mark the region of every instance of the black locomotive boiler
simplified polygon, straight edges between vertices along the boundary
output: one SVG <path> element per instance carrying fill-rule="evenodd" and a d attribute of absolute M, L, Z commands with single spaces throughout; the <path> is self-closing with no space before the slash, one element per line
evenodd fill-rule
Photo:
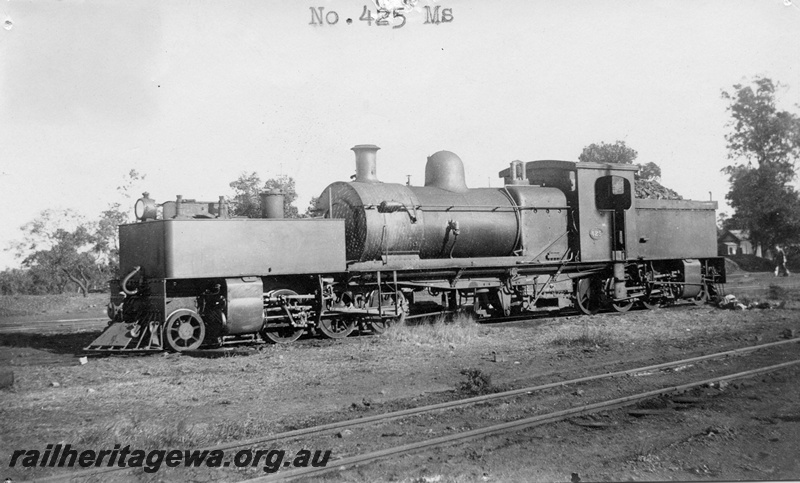
<path fill-rule="evenodd" d="M 119 226 L 121 280 L 111 281 L 110 325 L 86 350 L 95 351 L 191 350 L 225 341 L 259 336 L 269 341 L 287 344 L 308 331 L 339 339 L 359 330 L 381 333 L 389 323 L 402 319 L 422 293 L 438 295 L 449 309 L 470 306 L 478 318 L 574 308 L 590 315 L 605 307 L 624 312 L 636 304 L 648 308 L 686 298 L 702 304 L 717 283 L 725 283 L 724 260 L 716 255 L 715 202 L 639 199 L 633 198 L 636 166 L 558 161 L 514 162 L 499 174 L 505 181 L 502 188 L 467 188 L 462 160 L 450 151 L 440 151 L 427 158 L 424 187 L 383 182 L 376 177 L 376 145 L 353 146 L 356 159 L 355 180 L 330 184 L 318 198 L 315 218 L 284 219 L 280 193 L 262 193 L 262 219 L 230 217 L 224 198 L 215 203 L 178 199 L 158 205 L 146 195 L 136 203 L 137 223 Z"/>

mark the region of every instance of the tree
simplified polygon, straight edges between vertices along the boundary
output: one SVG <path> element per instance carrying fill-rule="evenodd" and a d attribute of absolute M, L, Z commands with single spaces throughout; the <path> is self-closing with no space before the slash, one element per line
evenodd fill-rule
<path fill-rule="evenodd" d="M 252 218 L 261 218 L 260 193 L 264 191 L 281 190 L 284 194 L 284 218 L 299 218 L 299 212 L 294 203 L 297 197 L 294 179 L 286 174 L 267 180 L 262 186 L 260 176 L 255 172 L 251 173 L 242 173 L 237 180 L 233 181 L 229 185 L 234 191 L 232 212 L 234 216 L 244 216 Z"/>
<path fill-rule="evenodd" d="M 233 181 L 228 185 L 234 190 L 233 205 L 231 214 L 235 216 L 243 216 L 253 218 L 260 217 L 260 212 L 259 188 L 261 184 L 261 180 L 259 176 L 255 171 L 251 173 L 242 173 L 237 180 Z"/>
<path fill-rule="evenodd" d="M 120 210 L 120 203 L 114 203 L 106 210 L 102 212 L 99 220 L 96 224 L 94 245 L 93 249 L 98 255 L 99 261 L 105 265 L 104 270 L 111 278 L 118 276 L 119 264 L 119 239 L 118 226 L 130 222 L 130 215 Z"/>
<path fill-rule="evenodd" d="M 778 111 L 775 102 L 775 91 L 778 86 L 769 78 L 754 78 L 755 90 L 749 85 L 735 84 L 733 93 L 722 91 L 722 98 L 731 101 L 727 109 L 733 118 L 726 126 L 733 130 L 725 135 L 729 151 L 728 158 L 734 160 L 744 158 L 750 167 L 754 160 L 759 166 L 770 165 L 777 180 L 784 183 L 792 180 L 795 176 L 795 163 L 800 155 L 800 120 L 797 115 L 784 111 Z M 742 163 L 735 163 L 724 169 L 729 174 Z"/>
<path fill-rule="evenodd" d="M 584 148 L 578 159 L 582 162 L 587 162 L 621 164 L 634 164 L 638 154 L 636 150 L 627 146 L 624 141 L 619 140 L 612 144 L 604 143 L 593 143 Z M 661 177 L 661 170 L 659 166 L 651 161 L 641 166 L 640 170 L 634 175 L 636 181 L 635 192 L 635 198 L 676 199 L 683 199 L 680 195 L 674 191 L 661 185 L 659 181 Z"/>
<path fill-rule="evenodd" d="M 627 146 L 624 141 L 617 140 L 614 144 L 609 144 L 602 142 L 599 144 L 593 143 L 583 149 L 578 158 L 580 162 L 610 163 L 621 164 L 634 164 L 638 154 L 637 151 Z"/>
<path fill-rule="evenodd" d="M 101 215 L 95 227 L 95 243 L 93 250 L 98 256 L 98 260 L 104 265 L 103 270 L 111 278 L 118 276 L 119 262 L 119 237 L 118 226 L 133 221 L 130 209 L 123 210 L 121 201 L 113 201 Z M 122 201 L 129 205 L 132 198 L 140 184 L 147 177 L 132 168 L 123 178 L 123 182 L 116 190 Z"/>
<path fill-rule="evenodd" d="M 307 218 L 314 217 L 319 215 L 317 211 L 317 205 L 320 197 L 312 196 L 309 202 L 309 204 L 305 212 L 302 217 Z"/>
<path fill-rule="evenodd" d="M 92 251 L 96 238 L 91 224 L 79 222 L 73 230 L 62 228 L 46 228 L 51 217 L 51 212 L 45 211 L 40 218 L 26 225 L 32 227 L 28 239 L 35 238 L 41 235 L 48 240 L 47 245 L 34 243 L 32 252 L 26 256 L 22 262 L 23 267 L 27 268 L 34 283 L 40 293 L 62 293 L 70 281 L 75 283 L 85 296 L 102 271 Z"/>
<path fill-rule="evenodd" d="M 28 294 L 33 293 L 36 288 L 33 281 L 29 270 L 17 269 L 6 269 L 0 273 L 0 295 Z"/>
<path fill-rule="evenodd" d="M 757 168 L 742 167 L 730 173 L 731 188 L 726 196 L 735 212 L 725 223 L 726 228 L 736 228 L 749 230 L 751 241 L 766 247 L 776 244 L 792 244 L 800 241 L 800 198 L 794 188 L 780 181 L 781 175 L 771 166 L 767 164 Z"/>
<path fill-rule="evenodd" d="M 732 92 L 722 91 L 722 98 L 730 102 L 727 109 L 733 119 L 727 124 L 729 131 L 725 136 L 729 153 L 727 157 L 735 162 L 721 170 L 729 176 L 730 189 L 726 197 L 735 211 L 728 222 L 749 231 L 751 240 L 766 247 L 776 243 L 787 244 L 800 242 L 800 196 L 789 183 L 795 178 L 795 165 L 800 153 L 800 119 L 796 114 L 776 109 L 776 90 L 779 86 L 768 78 L 758 77 L 753 80 L 752 85 L 735 84 Z"/>
<path fill-rule="evenodd" d="M 22 240 L 13 245 L 12 248 L 16 253 L 17 257 L 23 258 L 28 254 L 35 251 L 52 246 L 56 231 L 60 229 L 65 230 L 71 230 L 81 224 L 87 222 L 84 218 L 72 209 L 60 210 L 47 209 L 39 213 L 38 217 L 20 227 L 23 234 Z"/>
<path fill-rule="evenodd" d="M 724 230 L 739 229 L 739 227 L 735 225 L 734 221 L 730 217 L 727 212 L 719 212 L 717 215 L 717 228 L 718 234 L 721 234 Z"/>
<path fill-rule="evenodd" d="M 63 292 L 69 283 L 74 283 L 85 296 L 99 283 L 117 275 L 119 259 L 118 225 L 131 221 L 129 211 L 121 211 L 121 202 L 112 202 L 97 220 L 89 221 L 72 210 L 44 210 L 38 217 L 22 226 L 23 238 L 13 246 L 18 258 L 22 259 L 24 270 L 3 272 L 1 279 L 3 292 L 43 294 Z M 122 185 L 116 191 L 125 199 L 130 199 L 135 185 L 145 177 L 132 169 L 123 179 Z"/>
<path fill-rule="evenodd" d="M 578 157 L 579 161 L 584 162 L 623 164 L 634 164 L 638 155 L 637 151 L 627 146 L 624 141 L 619 140 L 612 144 L 602 142 L 598 144 L 593 143 L 583 149 L 582 153 Z M 652 162 L 648 162 L 635 174 L 635 178 L 651 181 L 656 181 L 660 179 L 661 175 L 661 170 L 659 166 Z"/>
<path fill-rule="evenodd" d="M 643 166 L 637 174 L 639 179 L 650 181 L 656 181 L 660 180 L 661 176 L 661 170 L 659 166 L 652 162 L 649 162 Z"/>

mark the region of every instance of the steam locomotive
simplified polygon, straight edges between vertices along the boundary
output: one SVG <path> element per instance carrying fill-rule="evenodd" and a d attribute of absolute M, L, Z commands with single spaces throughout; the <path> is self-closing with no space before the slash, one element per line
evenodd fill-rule
<path fill-rule="evenodd" d="M 421 298 L 440 297 L 444 308 L 471 307 L 477 317 L 504 316 L 572 308 L 591 315 L 604 308 L 625 312 L 636 304 L 648 309 L 685 298 L 702 304 L 718 284 L 726 282 L 724 260 L 716 255 L 715 202 L 637 199 L 632 195 L 638 166 L 560 161 L 514 161 L 498 175 L 505 180 L 502 188 L 467 188 L 462 160 L 452 152 L 440 151 L 427 158 L 424 187 L 380 182 L 376 175 L 377 145 L 356 145 L 356 175 L 352 182 L 333 182 L 318 197 L 315 218 L 284 219 L 281 192 L 262 193 L 262 218 L 232 217 L 225 200 L 202 202 L 180 198 L 158 205 L 146 193 L 135 205 L 136 223 L 119 226 L 121 280 L 111 281 L 108 328 L 85 349 L 89 351 L 185 351 L 233 340 L 259 337 L 275 343 L 290 343 L 307 332 L 342 339 L 356 330 L 382 333 L 388 325 L 402 320 Z"/>

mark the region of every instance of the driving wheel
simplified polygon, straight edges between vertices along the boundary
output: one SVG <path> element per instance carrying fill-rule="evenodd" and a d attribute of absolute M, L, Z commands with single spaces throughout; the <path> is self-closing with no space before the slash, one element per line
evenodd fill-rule
<path fill-rule="evenodd" d="M 168 318 L 164 328 L 165 336 L 168 346 L 173 351 L 180 352 L 198 349 L 203 342 L 205 335 L 205 325 L 201 317 L 194 311 L 187 309 L 179 309 L 171 314 Z"/>
<path fill-rule="evenodd" d="M 376 318 L 370 322 L 370 329 L 376 334 L 383 334 L 390 325 L 402 325 L 409 311 L 408 303 L 404 295 L 400 292 L 399 299 L 399 305 L 398 310 L 399 314 L 393 317 Z M 381 305 L 385 305 L 385 301 L 391 304 L 387 311 L 393 314 L 395 309 L 395 298 L 394 293 L 384 293 Z M 375 308 L 378 306 L 377 299 L 377 291 L 373 291 L 370 297 L 370 308 Z"/>
<path fill-rule="evenodd" d="M 708 297 L 708 287 L 704 282 L 701 286 L 700 291 L 696 296 L 690 299 L 695 305 L 700 306 L 704 305 L 707 301 Z"/>
<path fill-rule="evenodd" d="M 352 333 L 355 328 L 355 321 L 351 319 L 339 318 L 325 318 L 320 321 L 319 326 L 320 331 L 326 336 L 333 339 L 340 339 L 348 337 Z"/>
<path fill-rule="evenodd" d="M 618 302 L 614 302 L 613 298 L 615 286 L 615 280 L 613 277 L 606 280 L 606 285 L 605 283 L 607 297 L 610 302 L 610 306 L 614 311 L 622 313 L 630 310 L 634 303 L 634 299 L 629 299 L 624 301 Z"/>
<path fill-rule="evenodd" d="M 282 344 L 294 342 L 304 334 L 304 328 L 290 327 L 280 327 L 272 328 L 265 326 L 261 333 L 263 338 L 270 342 Z M 295 296 L 298 294 L 294 291 L 289 289 L 279 289 L 269 293 L 271 297 L 280 296 Z M 296 299 L 286 299 L 286 306 L 289 310 L 298 303 Z M 287 315 L 284 322 L 289 323 L 290 321 Z"/>
<path fill-rule="evenodd" d="M 577 281 L 575 285 L 575 298 L 577 306 L 581 312 L 587 315 L 592 315 L 597 313 L 601 307 L 601 296 L 597 281 L 593 278 L 587 277 Z"/>

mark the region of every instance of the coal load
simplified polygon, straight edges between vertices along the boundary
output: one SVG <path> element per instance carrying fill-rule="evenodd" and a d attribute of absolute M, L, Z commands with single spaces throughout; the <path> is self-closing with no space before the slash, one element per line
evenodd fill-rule
<path fill-rule="evenodd" d="M 677 200 L 681 200 L 684 198 L 673 190 L 665 187 L 655 180 L 646 180 L 640 179 L 636 181 L 635 190 L 635 197 L 641 199 L 654 199 Z"/>

